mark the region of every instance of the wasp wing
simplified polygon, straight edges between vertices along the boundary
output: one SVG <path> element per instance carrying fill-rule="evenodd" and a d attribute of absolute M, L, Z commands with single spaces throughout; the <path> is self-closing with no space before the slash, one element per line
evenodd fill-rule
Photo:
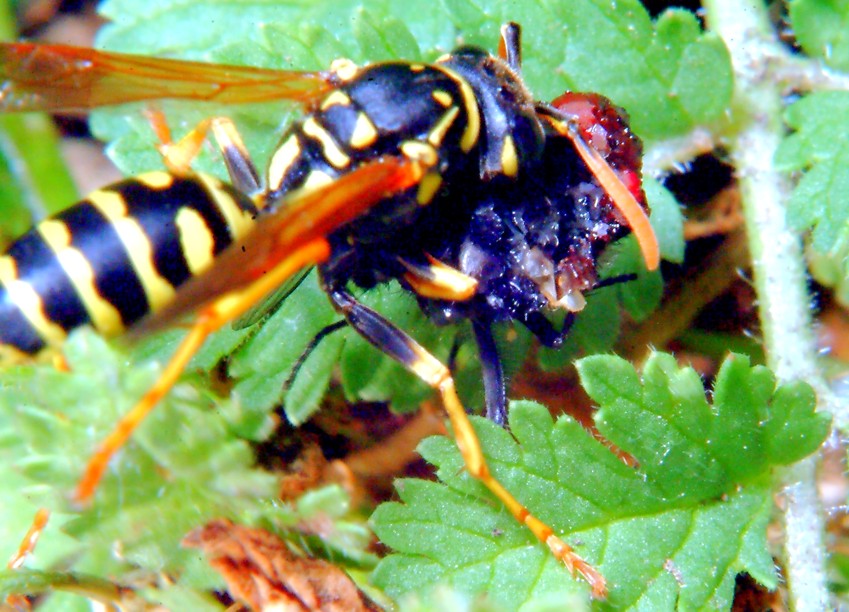
<path fill-rule="evenodd" d="M 135 336 L 162 327 L 177 318 L 200 308 L 211 301 L 231 295 L 238 300 L 241 295 L 256 294 L 247 288 L 262 285 L 263 279 L 282 262 L 296 257 L 299 250 L 324 240 L 329 234 L 366 213 L 379 202 L 418 184 L 427 168 L 423 162 L 392 156 L 385 156 L 363 164 L 356 169 L 323 187 L 292 193 L 273 211 L 260 217 L 250 233 L 221 254 L 209 270 L 190 280 L 179 290 L 173 301 L 133 330 Z M 296 276 L 297 271 L 282 279 L 239 309 L 239 317 L 274 290 Z M 323 261 L 311 261 L 318 265 Z"/>
<path fill-rule="evenodd" d="M 332 88 L 328 73 L 288 71 L 157 58 L 101 51 L 79 47 L 25 43 L 0 43 L 0 112 L 34 111 L 85 111 L 101 106 L 162 99 L 188 99 L 221 103 L 245 103 L 282 99 L 305 102 L 317 99 Z"/>
<path fill-rule="evenodd" d="M 309 266 L 297 273 L 265 298 L 256 304 L 248 311 L 232 322 L 232 327 L 235 330 L 245 329 L 254 325 L 261 321 L 275 312 L 282 304 L 300 285 L 309 274 L 313 268 Z"/>

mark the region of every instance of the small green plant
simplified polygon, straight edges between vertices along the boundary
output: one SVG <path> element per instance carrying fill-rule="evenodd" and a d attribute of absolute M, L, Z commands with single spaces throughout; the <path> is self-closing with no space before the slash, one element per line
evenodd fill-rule
<path fill-rule="evenodd" d="M 813 488 L 811 462 L 783 469 L 815 451 L 827 434 L 830 419 L 814 405 L 834 409 L 838 426 L 848 421 L 823 382 L 811 337 L 802 253 L 791 231 L 812 230 L 811 250 L 839 294 L 846 285 L 847 202 L 844 121 L 849 106 L 846 32 L 849 10 L 827 0 L 794 0 L 786 6 L 803 53 L 785 50 L 760 0 L 706 0 L 706 28 L 692 12 L 671 9 L 652 20 L 638 0 L 592 0 L 511 2 L 458 0 L 363 3 L 335 0 L 308 3 L 108 0 L 99 9 L 110 20 L 98 42 L 111 50 L 285 69 L 320 70 L 342 55 L 360 63 L 391 59 L 430 60 L 464 42 L 494 50 L 503 21 L 523 25 L 524 77 L 538 99 L 549 100 L 565 90 L 600 91 L 628 110 L 634 131 L 645 140 L 652 174 L 668 171 L 721 142 L 737 171 L 753 256 L 768 369 L 738 355 L 724 361 L 708 402 L 697 374 L 657 352 L 639 369 L 605 353 L 613 347 L 623 310 L 632 320 L 648 319 L 661 301 L 663 282 L 659 272 L 595 292 L 563 351 L 538 356 L 545 368 L 566 368 L 578 353 L 594 355 L 578 362 L 582 384 L 597 406 L 596 425 L 602 437 L 633 459 L 626 463 L 567 416 L 553 420 L 544 406 L 513 402 L 508 433 L 483 420 L 474 421 L 495 474 L 603 573 L 612 587 L 607 602 L 589 603 L 587 585 L 575 580 L 466 473 L 451 438 L 431 438 L 421 445 L 422 455 L 437 468 L 440 481 L 399 480 L 398 501 L 384 504 L 368 519 L 336 488 L 310 492 L 294 506 L 278 502 L 276 478 L 257 467 L 251 445 L 270 435 L 275 407 L 282 405 L 290 421 L 299 425 L 315 414 L 334 379 L 349 400 L 388 401 L 397 411 L 413 411 L 431 392 L 348 330 L 322 341 L 285 394 L 291 368 L 315 334 L 335 318 L 315 280 L 309 277 L 262 326 L 217 334 L 193 361 L 188 373 L 112 464 L 93 507 L 80 511 L 65 501 L 90 452 L 154 379 L 182 332 L 171 330 L 130 349 L 110 345 L 86 330 L 73 335 L 65 350 L 72 374 L 37 364 L 0 371 L 0 543 L 12 554 L 37 507 L 50 507 L 54 514 L 29 569 L 0 572 L 0 593 L 56 591 L 41 604 L 47 609 L 85 609 L 81 594 L 110 602 L 131 596 L 175 609 L 223 609 L 212 593 L 225 585 L 198 554 L 179 546 L 187 532 L 219 516 L 272 531 L 306 549 L 297 526 L 319 515 L 332 519 L 319 551 L 406 608 L 432 609 L 447 599 L 459 610 L 468 600 L 506 610 L 572 603 L 611 609 L 729 609 L 737 574 L 745 572 L 770 589 L 779 584 L 765 531 L 781 479 Z M 233 117 L 256 160 L 268 160 L 283 127 L 297 115 L 296 107 L 277 104 L 231 107 L 165 102 L 162 109 L 177 134 L 213 114 Z M 98 110 L 90 123 L 120 168 L 129 174 L 162 167 L 149 127 L 136 107 Z M 396 284 L 363 294 L 362 298 L 445 360 L 462 329 L 436 328 Z M 794 538 L 811 537 L 821 551 L 820 521 L 798 535 L 789 521 L 787 559 L 791 601 L 825 601 L 825 568 L 815 559 L 794 557 Z M 660 182 L 649 178 L 646 187 L 664 260 L 681 263 L 684 250 L 680 206 Z M 480 376 L 473 356 L 461 348 L 456 364 L 464 402 L 480 407 Z M 28 198 L 0 190 L 4 237 L 19 232 Z M 633 270 L 635 244 L 617 244 L 607 273 Z M 208 372 L 225 359 L 232 386 L 225 397 L 210 388 Z M 531 344 L 522 336 L 503 345 L 509 367 L 519 368 Z M 217 154 L 205 151 L 196 167 L 227 177 Z M 393 552 L 379 560 L 368 549 L 370 528 Z M 812 567 L 822 584 L 794 582 L 793 567 Z M 781 95 L 787 87 L 803 94 L 792 106 Z"/>

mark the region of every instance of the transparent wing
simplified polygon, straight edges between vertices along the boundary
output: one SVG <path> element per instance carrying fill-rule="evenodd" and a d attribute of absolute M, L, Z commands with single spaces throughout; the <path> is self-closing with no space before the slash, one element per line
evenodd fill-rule
<path fill-rule="evenodd" d="M 79 47 L 25 43 L 0 43 L 0 111 L 84 111 L 101 106 L 161 99 L 187 99 L 228 103 L 244 103 L 282 99 L 305 102 L 317 99 L 332 88 L 326 73 L 287 71 L 156 58 L 100 51 Z"/>
<path fill-rule="evenodd" d="M 275 311 L 303 281 L 313 269 L 311 266 L 303 269 L 294 275 L 264 299 L 256 304 L 244 314 L 232 322 L 232 328 L 238 330 L 247 328 L 261 321 Z"/>

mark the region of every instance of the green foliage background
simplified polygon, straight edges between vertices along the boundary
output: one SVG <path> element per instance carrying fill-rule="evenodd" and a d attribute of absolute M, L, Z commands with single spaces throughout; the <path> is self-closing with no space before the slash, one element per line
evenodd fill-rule
<path fill-rule="evenodd" d="M 102 580 L 134 586 L 142 600 L 176 609 L 222 609 L 210 593 L 223 585 L 197 554 L 178 545 L 187 531 L 219 515 L 275 531 L 299 546 L 337 560 L 407 608 L 437 606 L 445 584 L 461 595 L 456 610 L 483 594 L 496 609 L 537 608 L 565 601 L 588 606 L 587 585 L 573 580 L 464 470 L 450 438 L 429 439 L 420 450 L 439 470 L 440 482 L 400 481 L 399 502 L 382 505 L 369 522 L 335 489 L 318 490 L 292 507 L 275 502 L 275 478 L 255 467 L 250 442 L 264 439 L 273 427 L 272 408 L 282 404 L 292 423 L 303 423 L 318 409 L 334 373 L 351 400 L 391 401 L 394 410 L 414 410 L 431 391 L 347 330 L 333 335 L 314 352 L 284 398 L 283 382 L 310 339 L 336 316 L 310 276 L 262 326 L 218 334 L 194 360 L 189 373 L 111 466 L 93 507 L 80 512 L 65 501 L 91 449 L 152 382 L 183 332 L 168 331 L 130 349 L 109 344 L 85 331 L 73 335 L 65 350 L 74 374 L 29 364 L 0 372 L 0 542 L 12 552 L 38 506 L 55 511 L 29 570 L 0 573 L 0 593 L 60 589 L 44 602 L 45 609 L 84 609 L 86 601 L 66 591 L 71 579 L 89 595 L 107 597 Z M 692 370 L 678 368 L 669 356 L 655 355 L 639 374 L 618 358 L 597 356 L 579 362 L 582 383 L 601 409 L 595 416 L 600 433 L 639 462 L 630 468 L 566 416 L 554 422 L 543 407 L 522 401 L 511 406 L 511 435 L 479 419 L 475 422 L 496 476 L 603 572 L 611 584 L 610 599 L 594 606 L 615 609 L 728 609 L 737 572 L 745 571 L 770 588 L 777 585 L 765 532 L 772 511 L 773 467 L 791 463 L 814 451 L 826 434 L 829 420 L 814 413 L 814 394 L 804 385 L 777 386 L 771 373 L 739 356 L 725 363 L 708 405 L 702 383 Z M 111 22 L 100 34 L 99 44 L 111 50 L 286 69 L 317 70 L 341 55 L 362 63 L 389 59 L 432 60 L 462 41 L 495 50 L 500 24 L 511 19 L 523 25 L 524 77 L 539 99 L 549 99 L 567 89 L 599 91 L 629 110 L 635 132 L 656 147 L 704 127 L 719 135 L 728 130 L 733 88 L 732 66 L 725 45 L 688 11 L 669 10 L 653 22 L 637 0 L 506 1 L 416 0 L 286 2 L 246 1 L 108 0 L 99 9 Z M 840 285 L 848 275 L 838 251 L 847 247 L 846 169 L 833 117 L 845 115 L 848 93 L 809 95 L 787 110 L 786 122 L 797 131 L 784 141 L 778 159 L 784 170 L 805 173 L 793 196 L 791 215 L 800 229 L 814 228 L 812 242 Z M 545 368 L 566 367 L 576 355 L 608 351 L 618 333 L 620 308 L 636 319 L 647 318 L 659 302 L 663 288 L 660 274 L 640 272 L 638 281 L 593 293 L 564 350 L 539 357 Z M 298 115 L 296 107 L 279 103 L 228 108 L 168 101 L 162 105 L 177 134 L 214 113 L 233 117 L 256 160 L 268 160 L 283 128 Z M 148 126 L 136 107 L 96 112 L 91 125 L 127 174 L 162 167 Z M 796 0 L 789 11 L 804 51 L 844 69 L 847 12 L 834 3 Z M 395 284 L 363 295 L 363 300 L 414 336 L 440 358 L 446 358 L 459 330 L 436 328 L 420 314 L 414 300 Z M 684 251 L 678 202 L 660 183 L 648 179 L 646 187 L 665 261 L 681 262 Z M 476 356 L 465 348 L 458 358 L 460 391 L 467 406 L 482 405 Z M 332 516 L 334 529 L 319 546 L 305 544 L 294 526 L 319 514 Z M 5 236 L 22 230 L 26 199 L 0 191 Z M 205 373 L 226 356 L 235 385 L 226 399 L 209 390 Z M 640 269 L 636 245 L 627 241 L 611 250 L 609 275 Z M 511 340 L 499 339 L 509 368 L 520 367 L 530 342 L 524 333 Z M 370 528 L 395 552 L 379 562 L 367 549 Z M 199 158 L 197 168 L 227 176 L 214 151 Z"/>

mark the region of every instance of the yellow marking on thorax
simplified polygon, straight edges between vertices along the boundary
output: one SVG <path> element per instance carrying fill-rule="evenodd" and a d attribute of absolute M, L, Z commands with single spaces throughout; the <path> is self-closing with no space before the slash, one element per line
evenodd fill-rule
<path fill-rule="evenodd" d="M 214 250 L 215 242 L 213 234 L 202 215 L 197 210 L 187 207 L 183 207 L 178 212 L 175 218 L 175 223 L 179 236 L 182 252 L 188 267 L 192 274 L 196 275 L 207 269 L 214 259 Z"/>
<path fill-rule="evenodd" d="M 362 150 L 374 144 L 378 137 L 378 132 L 375 126 L 365 112 L 358 112 L 356 120 L 349 144 L 352 148 Z"/>
<path fill-rule="evenodd" d="M 28 282 L 18 280 L 17 265 L 13 257 L 4 254 L 0 259 L 0 283 L 5 287 L 8 298 L 17 307 L 21 314 L 47 344 L 58 346 L 65 340 L 66 334 L 63 328 L 49 319 L 46 315 L 43 302 L 40 296 Z"/>
<path fill-rule="evenodd" d="M 123 331 L 124 327 L 119 311 L 99 294 L 95 284 L 95 275 L 90 263 L 78 249 L 70 246 L 71 234 L 68 228 L 63 222 L 56 220 L 47 220 L 38 225 L 38 232 L 53 251 L 59 263 L 68 276 L 85 308 L 95 328 L 103 334 L 113 335 Z"/>
<path fill-rule="evenodd" d="M 140 223 L 134 218 L 129 216 L 125 201 L 118 193 L 103 190 L 92 193 L 89 197 L 89 202 L 109 220 L 125 249 L 133 267 L 135 274 L 143 289 L 151 311 L 157 310 L 172 300 L 175 293 L 174 288 L 157 270 L 154 260 L 153 248 L 148 237 Z M 96 328 L 101 329 L 98 323 Z"/>
<path fill-rule="evenodd" d="M 416 140 L 403 141 L 400 148 L 402 153 L 409 159 L 420 161 L 431 167 L 437 166 L 438 158 L 438 153 L 435 147 L 428 142 L 424 142 Z M 416 196 L 416 200 L 419 205 L 426 205 L 430 202 L 438 190 L 442 183 L 442 177 L 437 171 L 432 171 L 424 174 L 419 183 Z"/>
<path fill-rule="evenodd" d="M 234 239 L 238 239 L 247 235 L 254 225 L 253 211 L 243 209 L 232 195 L 224 190 L 224 185 L 216 178 L 206 174 L 198 174 L 197 178 L 203 185 L 207 193 L 224 219 Z"/>
<path fill-rule="evenodd" d="M 268 177 L 268 186 L 269 190 L 274 191 L 280 188 L 288 172 L 291 167 L 301 154 L 301 148 L 297 134 L 292 134 L 277 148 L 270 161 L 267 173 Z"/>
<path fill-rule="evenodd" d="M 412 63 L 408 65 L 411 72 L 418 73 L 424 71 L 426 68 L 426 66 L 422 64 L 418 63 Z"/>
<path fill-rule="evenodd" d="M 444 90 L 437 89 L 437 90 L 432 91 L 431 95 L 434 100 L 442 106 L 448 108 L 453 102 L 453 98 L 450 93 Z"/>
<path fill-rule="evenodd" d="M 419 205 L 424 205 L 429 204 L 442 184 L 442 179 L 441 175 L 435 172 L 429 172 L 424 175 L 420 181 L 416 199 Z"/>
<path fill-rule="evenodd" d="M 429 143 L 436 147 L 439 147 L 448 131 L 453 124 L 460 112 L 458 107 L 453 106 L 442 115 L 428 134 L 427 139 Z"/>
<path fill-rule="evenodd" d="M 519 163 L 518 156 L 513 138 L 509 135 L 504 137 L 500 159 L 503 173 L 507 176 L 514 177 L 518 175 Z"/>
<path fill-rule="evenodd" d="M 333 61 L 330 66 L 330 71 L 339 79 L 344 82 L 353 80 L 357 75 L 360 69 L 354 62 L 346 58 L 338 58 Z"/>
<path fill-rule="evenodd" d="M 426 254 L 428 266 L 414 265 L 402 258 L 398 258 L 399 262 L 409 271 L 404 274 L 405 279 L 410 284 L 418 295 L 431 298 L 455 301 L 465 301 L 471 299 L 475 294 L 479 283 L 476 279 Z"/>
<path fill-rule="evenodd" d="M 416 140 L 407 140 L 402 143 L 400 147 L 402 153 L 410 159 L 424 162 L 427 166 L 435 166 L 438 161 L 438 154 L 435 148 L 429 143 Z"/>
<path fill-rule="evenodd" d="M 469 83 L 462 77 L 452 70 L 444 66 L 440 65 L 436 67 L 443 71 L 447 76 L 453 80 L 458 87 L 460 91 L 466 113 L 466 127 L 460 141 L 460 147 L 463 152 L 469 152 L 475 145 L 478 141 L 481 127 L 480 109 L 479 109 L 474 91 Z"/>
<path fill-rule="evenodd" d="M 352 103 L 350 98 L 343 90 L 336 90 L 327 95 L 321 103 L 320 108 L 323 111 L 335 105 L 344 106 L 348 106 Z"/>
<path fill-rule="evenodd" d="M 303 133 L 319 142 L 322 148 L 325 159 L 335 168 L 342 169 L 346 167 L 350 164 L 350 157 L 343 152 L 337 144 L 330 133 L 322 126 L 317 121 L 314 117 L 308 117 L 304 122 L 302 127 Z"/>
<path fill-rule="evenodd" d="M 144 185 L 153 189 L 165 189 L 171 187 L 174 181 L 174 176 L 168 172 L 162 171 L 155 171 L 151 172 L 146 172 L 135 177 L 136 181 Z"/>

